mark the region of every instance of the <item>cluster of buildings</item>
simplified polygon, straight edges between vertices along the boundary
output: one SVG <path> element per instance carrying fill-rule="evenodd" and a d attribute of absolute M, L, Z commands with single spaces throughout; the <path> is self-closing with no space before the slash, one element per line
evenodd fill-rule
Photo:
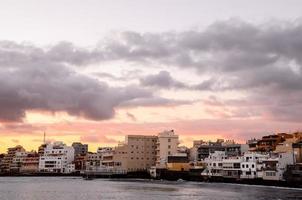
<path fill-rule="evenodd" d="M 219 139 L 215 142 L 199 140 L 193 142 L 193 147 L 189 148 L 183 146 L 179 146 L 179 137 L 173 130 L 165 131 L 153 136 L 145 135 L 127 135 L 124 142 L 120 143 L 115 147 L 99 147 L 96 152 L 88 152 L 88 144 L 83 144 L 75 141 L 70 147 L 61 142 L 48 143 L 43 144 L 39 147 L 38 152 L 32 151 L 28 152 L 21 146 L 9 148 L 6 154 L 0 154 L 0 173 L 12 174 L 16 173 L 27 174 L 49 173 L 56 174 L 86 173 L 84 172 L 106 173 L 125 174 L 133 172 L 148 172 L 153 178 L 162 178 L 163 172 L 168 172 L 174 176 L 174 174 L 194 171 L 198 171 L 197 175 L 206 179 L 215 179 L 219 178 L 241 180 L 259 179 L 266 180 L 284 180 L 288 177 L 300 177 L 302 182 L 302 133 L 300 132 L 290 134 L 282 133 L 264 136 L 260 139 L 254 139 L 250 140 L 245 144 L 238 144 L 231 140 L 225 140 Z"/>

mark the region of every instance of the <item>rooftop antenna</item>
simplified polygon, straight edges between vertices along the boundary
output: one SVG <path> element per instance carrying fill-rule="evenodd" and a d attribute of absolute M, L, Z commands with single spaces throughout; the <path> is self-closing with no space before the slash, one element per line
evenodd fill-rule
<path fill-rule="evenodd" d="M 43 141 L 45 145 L 46 143 L 46 132 L 44 130 L 44 136 Z"/>

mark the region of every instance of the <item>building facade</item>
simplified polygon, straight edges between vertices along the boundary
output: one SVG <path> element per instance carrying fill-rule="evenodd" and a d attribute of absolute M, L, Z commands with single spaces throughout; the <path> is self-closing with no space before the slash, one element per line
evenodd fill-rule
<path fill-rule="evenodd" d="M 56 142 L 53 144 L 48 144 L 45 149 L 44 151 L 44 155 L 40 156 L 39 163 L 39 171 L 41 172 L 62 173 L 70 173 L 69 168 L 75 168 L 70 166 L 74 161 L 74 148 L 69 146 L 67 146 L 61 142 Z"/>
<path fill-rule="evenodd" d="M 158 136 L 156 146 L 156 167 L 161 168 L 165 168 L 168 160 L 168 156 L 171 156 L 177 153 L 178 153 L 179 137 L 179 136 L 174 133 L 174 130 L 169 130 L 171 131 L 165 131 L 158 134 Z"/>

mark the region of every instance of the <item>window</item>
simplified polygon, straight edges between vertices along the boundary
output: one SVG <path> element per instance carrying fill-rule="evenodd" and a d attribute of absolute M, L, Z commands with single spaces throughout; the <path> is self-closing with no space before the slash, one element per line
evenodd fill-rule
<path fill-rule="evenodd" d="M 171 139 L 169 137 L 168 142 L 171 142 Z"/>
<path fill-rule="evenodd" d="M 171 149 L 171 145 L 168 145 L 168 149 Z"/>
<path fill-rule="evenodd" d="M 248 168 L 248 164 L 246 164 L 246 168 Z"/>
<path fill-rule="evenodd" d="M 252 166 L 253 169 L 255 167 L 253 163 Z"/>

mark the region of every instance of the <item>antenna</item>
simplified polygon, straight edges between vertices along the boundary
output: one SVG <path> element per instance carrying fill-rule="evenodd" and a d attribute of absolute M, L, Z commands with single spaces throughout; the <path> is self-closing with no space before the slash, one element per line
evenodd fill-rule
<path fill-rule="evenodd" d="M 46 143 L 46 132 L 44 130 L 44 136 L 43 141 L 45 145 Z"/>

